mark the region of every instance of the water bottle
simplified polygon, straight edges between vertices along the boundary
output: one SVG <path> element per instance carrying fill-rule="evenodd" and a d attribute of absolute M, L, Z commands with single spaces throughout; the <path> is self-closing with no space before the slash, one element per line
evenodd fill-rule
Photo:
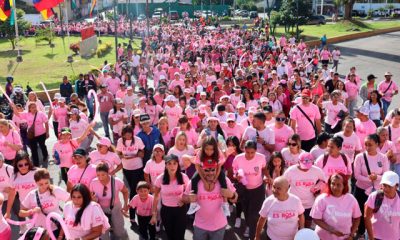
<path fill-rule="evenodd" d="M 56 165 L 59 165 L 60 163 L 60 157 L 58 151 L 55 151 L 54 156 L 55 161 Z"/>

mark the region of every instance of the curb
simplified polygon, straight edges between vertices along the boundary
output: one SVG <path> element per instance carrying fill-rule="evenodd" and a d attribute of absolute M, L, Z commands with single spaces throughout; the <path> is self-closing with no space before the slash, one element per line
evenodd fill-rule
<path fill-rule="evenodd" d="M 388 28 L 384 29 L 372 30 L 373 31 L 355 33 L 343 36 L 328 38 L 328 44 L 332 44 L 337 43 L 364 38 L 378 35 L 386 33 L 395 32 L 400 31 L 400 26 L 398 27 Z M 306 41 L 305 43 L 310 46 L 316 45 L 319 46 L 320 44 L 320 40 L 318 39 L 319 40 Z"/>

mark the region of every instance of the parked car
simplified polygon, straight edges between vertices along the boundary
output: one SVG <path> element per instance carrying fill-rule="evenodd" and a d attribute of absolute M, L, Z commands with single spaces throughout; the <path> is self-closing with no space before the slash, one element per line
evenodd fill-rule
<path fill-rule="evenodd" d="M 160 12 L 154 12 L 152 16 L 153 19 L 160 19 L 162 15 L 162 13 Z"/>
<path fill-rule="evenodd" d="M 203 10 L 202 13 L 201 17 L 202 16 L 204 18 L 211 17 L 215 17 L 216 15 L 215 13 L 210 10 Z"/>
<path fill-rule="evenodd" d="M 309 18 L 307 24 L 311 25 L 322 24 L 326 24 L 326 20 L 324 16 L 320 15 L 314 15 L 310 17 Z"/>
<path fill-rule="evenodd" d="M 244 17 L 249 17 L 249 12 L 246 10 L 242 10 L 239 14 L 239 16 Z"/>
<path fill-rule="evenodd" d="M 140 14 L 137 19 L 137 20 L 141 21 L 146 19 L 146 16 L 144 14 Z"/>
<path fill-rule="evenodd" d="M 251 11 L 249 14 L 250 19 L 253 19 L 258 17 L 258 12 L 256 11 Z"/>
<path fill-rule="evenodd" d="M 194 13 L 194 17 L 196 18 L 200 18 L 202 15 L 202 11 L 200 10 L 195 10 Z"/>
<path fill-rule="evenodd" d="M 170 11 L 169 16 L 171 21 L 172 20 L 178 20 L 179 18 L 179 13 L 176 11 Z"/>

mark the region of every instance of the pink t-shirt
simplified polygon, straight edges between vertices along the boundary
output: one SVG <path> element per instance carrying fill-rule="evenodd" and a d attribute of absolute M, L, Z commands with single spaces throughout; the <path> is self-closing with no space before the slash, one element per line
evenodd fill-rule
<path fill-rule="evenodd" d="M 180 165 L 182 169 L 184 168 L 182 158 L 183 155 L 187 155 L 194 156 L 195 154 L 195 152 L 193 146 L 189 145 L 186 146 L 188 147 L 181 151 L 176 148 L 175 146 L 173 147 L 169 150 L 167 155 L 173 154 L 177 156 L 178 156 Z"/>
<path fill-rule="evenodd" d="M 176 105 L 176 106 L 172 108 L 168 106 L 165 106 L 164 110 L 167 118 L 168 120 L 168 124 L 169 130 L 171 130 L 175 127 L 178 126 L 178 122 L 179 118 L 182 114 L 182 109 L 181 107 Z"/>
<path fill-rule="evenodd" d="M 358 94 L 359 88 L 357 84 L 348 80 L 346 80 L 345 83 L 346 92 L 347 92 L 349 100 L 350 99 L 354 99 L 356 98 Z"/>
<path fill-rule="evenodd" d="M 299 169 L 298 164 L 290 167 L 284 172 L 284 176 L 286 177 L 289 182 L 290 186 L 289 193 L 290 193 L 300 198 L 304 208 L 308 209 L 312 207 L 314 203 L 315 197 L 313 192 L 311 192 L 311 188 L 313 188 L 319 180 L 325 181 L 325 177 L 323 172 L 319 167 L 313 166 L 307 171 L 303 171 Z"/>
<path fill-rule="evenodd" d="M 68 182 L 70 182 L 73 186 L 79 183 L 81 183 L 89 187 L 91 182 L 95 177 L 96 179 L 96 166 L 92 164 L 88 164 L 86 168 L 80 168 L 76 165 L 74 165 L 69 169 L 67 174 L 68 178 Z"/>
<path fill-rule="evenodd" d="M 245 153 L 240 154 L 235 157 L 233 161 L 232 166 L 234 173 L 238 173 L 239 169 L 242 169 L 244 173 L 244 177 L 246 178 L 247 182 L 246 188 L 249 189 L 253 189 L 257 188 L 263 184 L 263 170 L 266 166 L 266 163 L 265 156 L 257 152 L 256 153 L 253 159 L 249 160 L 246 159 L 245 154 Z"/>
<path fill-rule="evenodd" d="M 298 216 L 304 213 L 304 207 L 303 207 L 300 199 L 294 195 L 289 193 L 289 198 L 284 201 L 280 201 L 273 196 L 275 195 L 271 195 L 264 200 L 262 207 L 259 213 L 261 217 L 267 218 L 267 233 L 268 237 L 272 240 L 293 240 L 296 233 L 298 229 Z"/>
<path fill-rule="evenodd" d="M 149 194 L 145 200 L 143 201 L 137 193 L 131 200 L 129 204 L 129 206 L 135 209 L 136 209 L 136 214 L 140 216 L 151 216 L 152 214 L 152 207 L 154 198 L 153 196 Z"/>
<path fill-rule="evenodd" d="M 92 151 L 89 155 L 91 165 L 92 164 L 96 165 L 102 162 L 107 164 L 109 166 L 109 170 L 110 172 L 114 170 L 120 163 L 121 165 L 121 160 L 117 154 L 113 152 L 109 151 L 105 154 L 101 154 L 98 150 L 94 150 L 96 151 Z"/>
<path fill-rule="evenodd" d="M 127 119 L 128 117 L 128 116 L 125 110 L 124 112 L 121 111 L 116 111 L 116 113 L 114 113 L 114 109 L 111 109 L 109 113 L 109 118 L 114 119 L 112 120 L 117 121 L 121 119 Z M 119 133 L 117 134 L 121 135 L 122 129 L 124 125 L 124 121 L 122 120 L 117 123 L 118 124 L 112 125 L 112 129 L 114 133 Z"/>
<path fill-rule="evenodd" d="M 323 155 L 326 151 L 326 149 L 323 149 L 321 148 L 317 145 L 315 145 L 310 151 L 310 152 L 314 158 L 315 159 L 316 159 L 321 155 Z"/>
<path fill-rule="evenodd" d="M 1 168 L 0 169 L 0 192 L 3 194 L 5 202 L 8 198 L 8 193 L 5 193 L 5 188 L 12 188 L 11 181 L 14 177 L 13 167 L 7 164 L 3 163 Z"/>
<path fill-rule="evenodd" d="M 42 207 L 42 211 L 47 214 L 54 212 L 61 214 L 59 206 L 60 201 L 65 202 L 70 198 L 70 194 L 65 190 L 57 186 L 53 186 L 52 195 L 48 190 L 44 193 L 38 193 L 39 197 L 40 203 Z M 27 195 L 21 202 L 22 206 L 28 209 L 32 209 L 36 207 L 39 207 L 37 203 L 36 196 L 37 189 L 32 189 Z M 39 227 L 39 226 L 43 227 L 46 226 L 46 216 L 41 212 L 40 212 L 37 219 L 33 226 Z M 53 230 L 57 229 L 53 224 Z"/>
<path fill-rule="evenodd" d="M 92 202 L 87 206 L 83 212 L 81 219 L 80 224 L 74 226 L 75 217 L 79 208 L 76 208 L 70 200 L 64 207 L 63 213 L 64 215 L 64 220 L 69 232 L 72 239 L 78 239 L 84 237 L 90 233 L 91 228 L 98 226 L 103 225 L 103 229 L 109 227 L 108 220 L 104 214 L 99 204 Z"/>
<path fill-rule="evenodd" d="M 358 218 L 362 215 L 357 201 L 354 196 L 348 193 L 343 195 L 338 198 L 324 193 L 316 198 L 314 205 L 311 210 L 310 214 L 312 218 L 322 220 L 329 225 L 333 227 L 337 230 L 347 235 L 351 234 L 352 218 Z M 317 225 L 315 230 L 319 237 L 323 239 L 342 240 L 347 239 L 347 236 L 343 237 L 338 237 L 321 228 Z"/>
<path fill-rule="evenodd" d="M 374 157 L 365 152 L 369 167 L 371 173 L 375 173 L 377 175 L 377 179 L 373 182 L 375 189 L 380 189 L 380 183 L 383 173 L 389 170 L 390 165 L 386 155 L 378 152 Z M 369 179 L 364 157 L 364 153 L 360 153 L 355 157 L 354 166 L 354 175 L 356 180 L 356 186 L 360 188 L 365 190 L 372 187 L 372 183 Z"/>
<path fill-rule="evenodd" d="M 358 136 L 354 131 L 351 136 L 347 137 L 345 136 L 343 132 L 338 132 L 340 133 L 336 133 L 335 136 L 339 136 L 343 138 L 343 140 L 341 152 L 345 154 L 352 163 L 353 161 L 355 156 L 355 152 L 357 151 L 361 151 L 362 149 L 362 145 Z"/>
<path fill-rule="evenodd" d="M 290 148 L 286 147 L 282 149 L 281 152 L 282 155 L 284 160 L 285 160 L 286 166 L 289 166 L 287 167 L 294 165 L 298 163 L 298 158 L 300 154 L 304 152 L 304 150 L 300 149 L 299 153 L 295 154 L 292 154 L 289 149 Z"/>
<path fill-rule="evenodd" d="M 72 139 L 73 138 L 79 138 L 85 131 L 89 125 L 87 121 L 82 119 L 80 119 L 79 122 L 72 120 L 70 121 L 69 126 L 71 130 Z"/>
<path fill-rule="evenodd" d="M 68 118 L 67 113 L 68 115 L 68 110 L 67 106 L 61 107 L 57 106 L 54 110 L 54 117 L 57 121 L 59 125 L 58 126 L 58 131 L 60 131 L 63 127 L 67 127 L 68 125 Z"/>
<path fill-rule="evenodd" d="M 181 200 L 186 187 L 189 181 L 189 179 L 186 174 L 182 173 L 182 177 L 184 183 L 179 185 L 176 179 L 172 181 L 167 185 L 162 184 L 164 174 L 162 174 L 156 178 L 155 187 L 160 188 L 160 195 L 162 204 L 169 207 L 177 207 L 179 202 Z"/>
<path fill-rule="evenodd" d="M 276 125 L 273 129 L 275 134 L 275 151 L 281 151 L 287 144 L 289 137 L 294 134 L 294 133 L 293 129 L 286 125 L 282 125 L 284 126 L 280 128 L 277 128 Z"/>
<path fill-rule="evenodd" d="M 391 140 L 394 144 L 396 148 L 395 157 L 396 155 L 397 163 L 400 163 L 400 127 L 394 128 L 393 125 L 390 125 L 391 135 Z M 389 129 L 389 126 L 385 128 Z"/>
<path fill-rule="evenodd" d="M 336 158 L 331 157 L 333 156 L 328 156 L 328 158 L 325 166 L 323 166 L 323 163 L 324 155 L 322 155 L 315 161 L 315 165 L 323 170 L 327 178 L 333 174 L 336 173 L 342 173 L 346 175 L 351 175 L 352 173 L 351 163 L 348 159 L 347 163 L 346 167 L 345 162 L 341 155 L 340 155 Z"/>
<path fill-rule="evenodd" d="M 124 145 L 123 141 L 124 142 L 122 138 L 118 139 L 117 144 L 116 150 L 120 152 L 125 156 L 132 156 L 137 155 L 137 154 L 139 150 L 143 150 L 145 147 L 142 141 L 139 137 L 133 136 L 134 138 L 134 142 L 132 145 L 132 140 L 126 140 Z M 138 157 L 134 157 L 136 158 L 128 158 L 130 159 L 123 158 L 121 159 L 122 163 L 124 169 L 129 170 L 135 170 L 139 169 L 143 167 L 143 163 L 142 158 Z"/>
<path fill-rule="evenodd" d="M 35 136 L 39 136 L 46 133 L 46 130 L 44 126 L 45 123 L 48 123 L 48 119 L 45 113 L 43 112 L 39 112 L 38 110 L 37 115 L 35 121 Z M 26 119 L 26 120 L 28 124 L 28 128 L 32 126 L 34 120 L 35 114 L 30 113 L 26 112 L 22 112 L 24 113 L 20 113 L 20 114 L 22 118 Z"/>
<path fill-rule="evenodd" d="M 30 171 L 24 175 L 22 175 L 18 172 L 10 181 L 11 186 L 18 192 L 20 201 L 24 200 L 26 196 L 27 196 L 29 192 L 37 187 L 34 178 L 35 170 Z"/>
<path fill-rule="evenodd" d="M 111 78 L 106 79 L 106 83 L 108 87 L 108 90 L 114 95 L 115 95 L 119 88 L 120 84 L 120 79 L 117 77 L 113 78 L 109 77 Z"/>
<path fill-rule="evenodd" d="M 151 161 L 147 161 L 143 171 L 145 173 L 150 175 L 150 177 L 152 185 L 154 185 L 157 178 L 157 177 L 163 173 L 164 173 L 165 167 L 165 161 L 163 160 L 159 163 L 157 163 L 153 160 L 149 160 Z"/>
<path fill-rule="evenodd" d="M 22 147 L 21 138 L 18 132 L 14 130 L 10 129 L 10 130 L 7 136 L 0 134 L 0 151 L 3 155 L 6 160 L 12 160 L 14 159 L 16 155 L 16 151 L 9 147 L 4 144 L 6 142 L 12 144 L 18 145 Z"/>
<path fill-rule="evenodd" d="M 235 136 L 239 139 L 241 139 L 244 132 L 244 130 L 242 126 L 238 124 L 237 124 L 232 128 L 228 127 L 228 124 L 220 126 L 224 126 L 223 129 L 226 135 L 226 139 L 227 138 L 231 136 Z"/>
<path fill-rule="evenodd" d="M 371 221 L 372 223 L 372 228 L 374 233 L 374 237 L 380 239 L 400 239 L 400 198 L 397 193 L 394 199 L 390 199 L 385 196 L 381 205 L 378 212 L 373 214 Z M 375 191 L 369 195 L 368 199 L 365 204 L 367 206 L 372 209 L 376 208 L 375 207 L 375 201 L 378 191 Z"/>
<path fill-rule="evenodd" d="M 97 177 L 91 181 L 89 190 L 94 193 L 98 199 L 98 203 L 103 207 L 109 207 L 111 202 L 112 193 L 111 188 L 111 178 L 110 180 L 107 184 L 105 189 L 104 190 L 104 185 L 99 181 Z M 114 194 L 114 205 L 121 204 L 119 196 L 121 191 L 124 187 L 124 185 L 123 181 L 116 177 L 114 177 L 115 181 Z M 105 196 L 104 197 L 104 192 L 106 192 Z"/>
<path fill-rule="evenodd" d="M 54 146 L 53 149 L 53 156 L 57 150 L 60 160 L 60 167 L 70 168 L 74 163 L 73 164 L 73 159 L 72 154 L 73 156 L 73 151 L 79 147 L 79 145 L 76 140 L 72 140 L 65 143 L 60 142 L 62 141 L 57 141 Z"/>
<path fill-rule="evenodd" d="M 347 108 L 343 105 L 344 104 L 339 102 L 335 105 L 331 102 L 333 101 L 326 101 L 322 103 L 322 105 L 326 112 L 325 123 L 332 125 L 336 124 L 339 120 L 338 116 L 337 118 L 338 113 L 342 110 L 342 111 L 347 112 Z"/>
<path fill-rule="evenodd" d="M 354 119 L 356 128 L 356 133 L 358 136 L 359 137 L 362 149 L 365 149 L 364 143 L 365 139 L 369 134 L 373 134 L 376 133 L 376 127 L 375 123 L 371 120 L 365 121 L 366 122 L 362 122 L 357 118 Z"/>
<path fill-rule="evenodd" d="M 203 181 L 198 181 L 197 203 L 202 207 L 196 212 L 194 221 L 193 225 L 201 229 L 208 231 L 215 231 L 221 229 L 227 225 L 227 219 L 223 212 L 221 205 L 223 204 L 223 198 L 221 194 L 221 187 L 218 181 L 212 191 L 207 191 L 205 190 Z M 235 192 L 236 190 L 230 180 L 226 177 L 227 186 L 230 191 Z M 189 195 L 191 191 L 191 181 L 186 189 L 185 194 Z"/>
<path fill-rule="evenodd" d="M 298 108 L 299 107 L 293 107 L 290 113 L 290 118 L 296 121 L 296 133 L 300 135 L 301 140 L 310 140 L 317 136 L 315 136 L 314 128 L 304 115 Z M 314 126 L 315 124 L 315 120 L 317 120 L 321 119 L 321 117 L 319 109 L 316 105 L 312 104 L 310 104 L 307 106 L 301 104 L 300 106 L 301 108 L 313 122 Z"/>
<path fill-rule="evenodd" d="M 385 92 L 383 99 L 390 102 L 392 101 L 392 94 L 396 91 L 398 91 L 398 87 L 395 81 L 391 80 L 392 84 L 390 85 L 390 83 L 391 82 L 386 82 L 386 80 L 379 83 L 377 89 L 380 92 Z M 390 86 L 389 88 L 389 84 Z"/>

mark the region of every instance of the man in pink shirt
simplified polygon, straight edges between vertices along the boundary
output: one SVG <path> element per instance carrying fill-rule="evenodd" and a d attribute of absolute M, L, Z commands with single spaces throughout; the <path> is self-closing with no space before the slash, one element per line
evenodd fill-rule
<path fill-rule="evenodd" d="M 236 202 L 238 195 L 233 185 L 230 180 L 226 178 L 228 189 L 222 190 L 219 182 L 213 180 L 218 178 L 216 175 L 218 166 L 217 162 L 210 159 L 208 161 L 204 161 L 202 167 L 205 174 L 205 179 L 200 180 L 198 183 L 198 191 L 196 197 L 190 194 L 192 182 L 189 182 L 185 192 L 184 198 L 187 198 L 189 202 L 196 202 L 200 205 L 200 209 L 195 213 L 195 217 L 193 225 L 194 229 L 194 239 L 224 239 L 225 228 L 227 225 L 227 219 L 221 207 L 225 198 L 232 202 Z"/>
<path fill-rule="evenodd" d="M 357 118 L 354 119 L 355 125 L 355 131 L 360 140 L 361 146 L 364 151 L 365 148 L 364 141 L 366 137 L 370 134 L 374 134 L 376 131 L 376 127 L 375 123 L 371 120 L 369 118 L 369 110 L 368 106 L 361 106 L 357 111 Z"/>
<path fill-rule="evenodd" d="M 98 95 L 99 102 L 100 108 L 100 115 L 103 125 L 104 130 L 107 138 L 108 137 L 109 139 L 109 127 L 108 116 L 111 109 L 113 109 L 114 97 L 112 93 L 107 90 L 107 85 L 103 84 L 100 87 L 101 92 Z"/>
<path fill-rule="evenodd" d="M 385 81 L 382 81 L 378 86 L 378 90 L 382 97 L 381 99 L 382 101 L 382 106 L 384 113 L 385 117 L 387 113 L 387 111 L 391 103 L 392 99 L 393 96 L 398 94 L 398 87 L 396 83 L 391 79 L 392 75 L 390 72 L 386 72 L 384 76 L 385 76 Z"/>
<path fill-rule="evenodd" d="M 319 109 L 316 105 L 310 102 L 311 98 L 311 93 L 309 89 L 304 89 L 301 94 L 302 103 L 293 107 L 290 113 L 291 126 L 295 133 L 299 134 L 301 139 L 301 145 L 302 149 L 308 152 L 312 149 L 316 143 L 316 139 L 317 135 L 321 132 L 321 117 Z"/>

